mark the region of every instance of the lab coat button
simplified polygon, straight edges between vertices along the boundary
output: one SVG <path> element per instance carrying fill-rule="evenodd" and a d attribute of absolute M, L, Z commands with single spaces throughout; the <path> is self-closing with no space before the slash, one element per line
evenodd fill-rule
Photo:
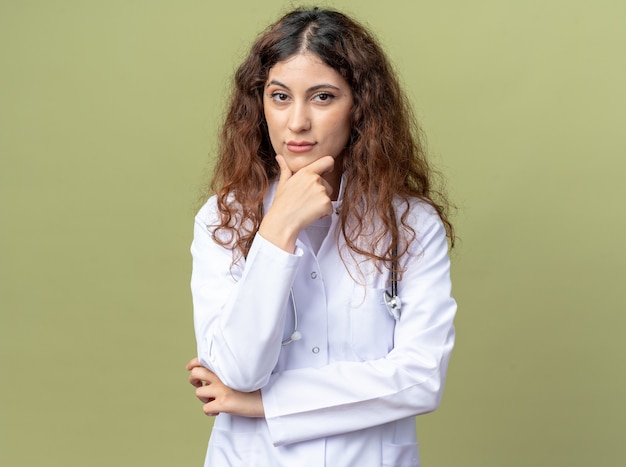
<path fill-rule="evenodd" d="M 317 347 L 313 347 L 312 349 L 312 351 L 314 354 L 318 354 L 320 350 L 319 347 L 315 346 Z"/>
<path fill-rule="evenodd" d="M 311 272 L 310 276 L 312 279 L 316 279 L 317 275 L 318 274 L 314 271 L 312 272 Z"/>

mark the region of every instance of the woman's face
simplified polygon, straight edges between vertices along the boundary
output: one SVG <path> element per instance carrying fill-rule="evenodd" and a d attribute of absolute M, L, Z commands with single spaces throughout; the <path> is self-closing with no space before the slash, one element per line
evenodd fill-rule
<path fill-rule="evenodd" d="M 295 172 L 322 157 L 329 155 L 336 159 L 335 168 L 341 167 L 341 158 L 351 133 L 351 112 L 353 101 L 352 92 L 347 82 L 332 68 L 323 63 L 316 55 L 306 53 L 296 55 L 271 67 L 265 87 L 263 100 L 265 117 L 268 126 L 271 143 L 276 153 L 283 156 L 291 171 Z M 334 170 L 330 177 L 331 185 L 338 185 L 340 174 L 338 170 Z"/>

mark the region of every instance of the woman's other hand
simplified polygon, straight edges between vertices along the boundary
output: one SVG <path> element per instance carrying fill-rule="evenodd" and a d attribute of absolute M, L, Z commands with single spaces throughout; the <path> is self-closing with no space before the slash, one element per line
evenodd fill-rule
<path fill-rule="evenodd" d="M 206 415 L 215 416 L 222 412 L 247 417 L 264 417 L 264 412 L 260 390 L 248 393 L 238 391 L 231 389 L 224 385 L 218 377 L 213 372 L 202 366 L 198 359 L 194 358 L 186 365 L 186 369 L 190 372 L 189 377 L 189 381 L 196 389 L 196 395 L 200 401 L 204 402 L 203 409 Z"/>

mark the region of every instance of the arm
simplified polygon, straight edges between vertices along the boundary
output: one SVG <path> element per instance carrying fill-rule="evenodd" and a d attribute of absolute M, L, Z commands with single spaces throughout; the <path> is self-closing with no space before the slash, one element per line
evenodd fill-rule
<path fill-rule="evenodd" d="M 276 363 L 281 346 L 284 317 L 289 291 L 297 270 L 299 259 L 298 255 L 291 255 L 273 245 L 257 235 L 246 260 L 231 267 L 232 252 L 214 242 L 207 226 L 217 222 L 216 206 L 213 198 L 200 212 L 195 220 L 194 239 L 191 247 L 193 266 L 191 282 L 194 310 L 194 325 L 200 363 L 217 375 L 230 388 L 246 391 L 252 391 L 265 385 Z"/>
<path fill-rule="evenodd" d="M 189 381 L 196 389 L 196 397 L 204 403 L 203 410 L 206 415 L 215 416 L 222 412 L 247 417 L 263 417 L 264 414 L 260 390 L 249 392 L 243 392 L 232 389 L 224 385 L 214 373 L 202 366 L 198 359 L 194 358 L 187 364 L 186 369 L 190 372 Z"/>
<path fill-rule="evenodd" d="M 262 222 L 246 259 L 231 268 L 232 251 L 213 242 L 211 231 L 206 227 L 220 222 L 214 197 L 196 217 L 191 253 L 193 257 L 192 290 L 194 309 L 194 324 L 200 362 L 214 373 L 230 388 L 247 392 L 265 386 L 280 354 L 287 299 L 296 274 L 301 252 L 294 254 L 296 238 L 301 229 L 315 220 L 333 211 L 329 196 L 333 188 L 320 176 L 334 167 L 334 160 L 330 157 L 320 158 L 294 174 L 288 169 L 282 157 L 277 156 L 281 172 L 273 203 Z"/>
<path fill-rule="evenodd" d="M 396 324 L 393 348 L 386 357 L 372 361 L 356 362 L 335 362 L 321 368 L 305 368 L 285 371 L 272 375 L 268 384 L 261 389 L 265 414 L 274 444 L 281 445 L 359 430 L 434 410 L 441 400 L 448 363 L 454 340 L 453 319 L 457 306 L 450 294 L 451 289 L 445 230 L 434 214 L 429 216 L 418 225 L 419 244 L 414 247 L 423 254 L 410 256 L 405 274 L 399 285 L 399 293 L 403 303 L 401 319 Z"/>

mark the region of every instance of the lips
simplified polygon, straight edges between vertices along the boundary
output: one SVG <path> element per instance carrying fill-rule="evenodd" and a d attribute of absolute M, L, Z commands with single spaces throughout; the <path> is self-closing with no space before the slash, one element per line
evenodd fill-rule
<path fill-rule="evenodd" d="M 288 150 L 293 153 L 302 153 L 310 151 L 315 145 L 315 142 L 303 141 L 288 141 L 286 144 Z"/>

